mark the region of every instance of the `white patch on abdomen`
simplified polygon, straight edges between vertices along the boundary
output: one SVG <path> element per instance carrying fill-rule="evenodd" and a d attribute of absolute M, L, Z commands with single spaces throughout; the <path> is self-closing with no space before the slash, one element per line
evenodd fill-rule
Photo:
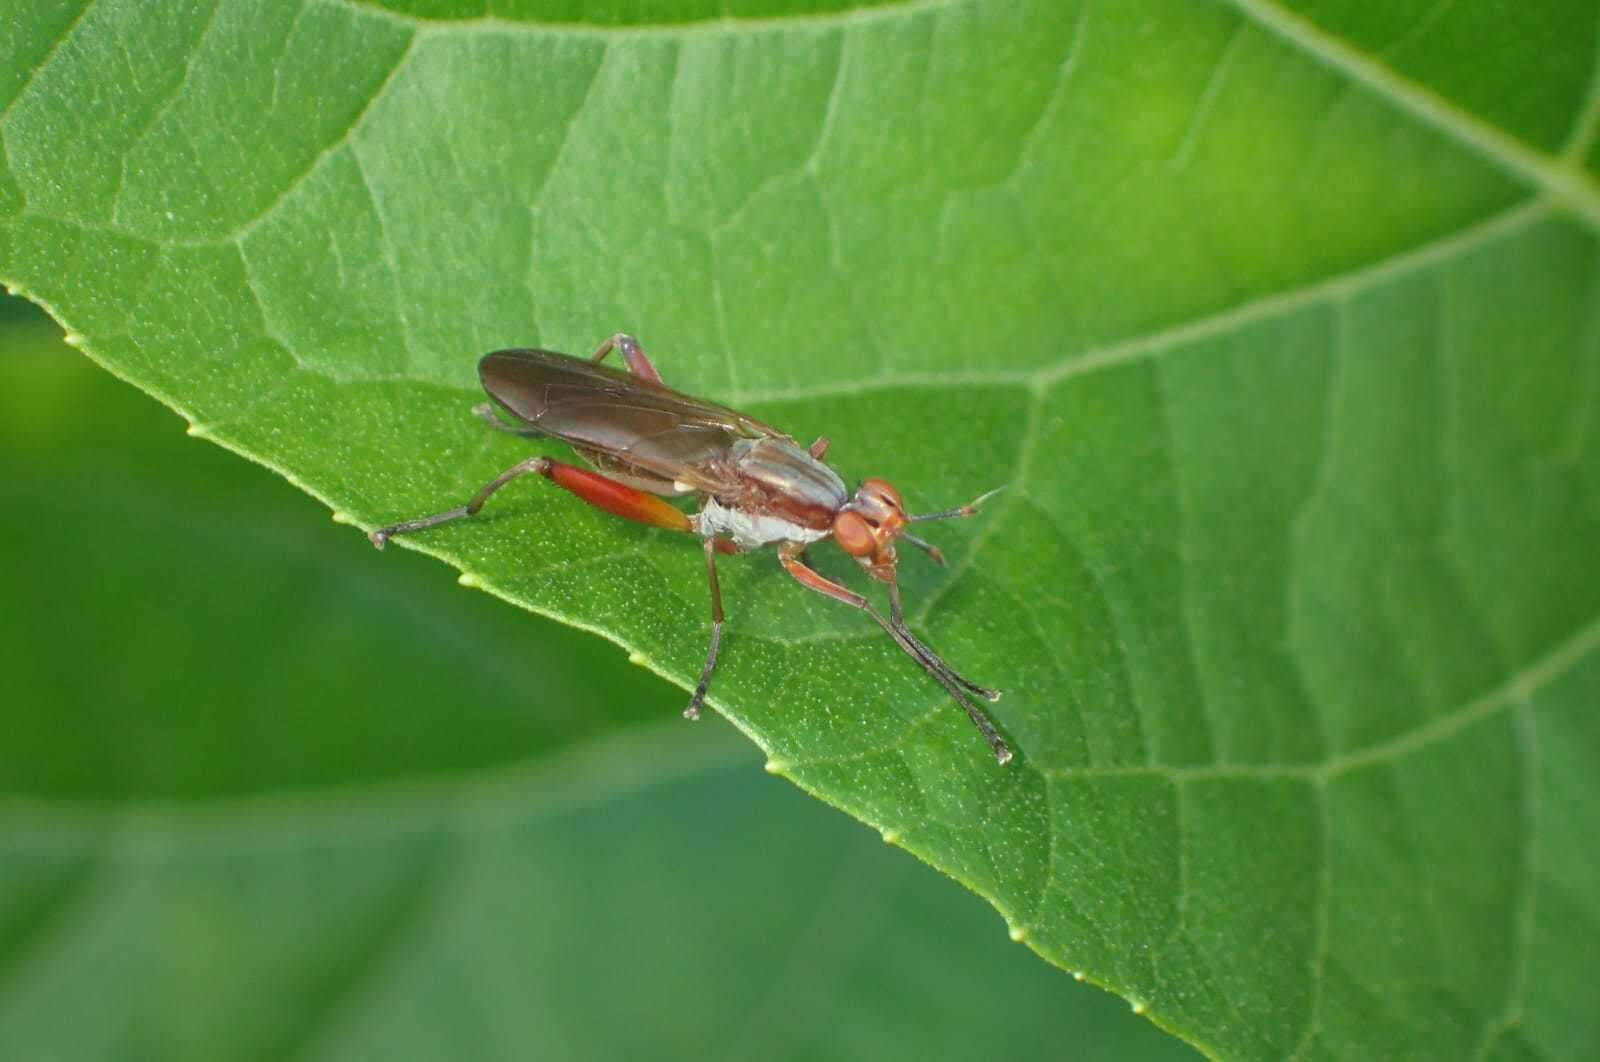
<path fill-rule="evenodd" d="M 778 542 L 810 543 L 829 537 L 830 531 L 807 528 L 777 516 L 745 513 L 725 507 L 712 497 L 708 497 L 698 517 L 696 529 L 701 536 L 729 535 L 738 546 L 751 549 Z"/>

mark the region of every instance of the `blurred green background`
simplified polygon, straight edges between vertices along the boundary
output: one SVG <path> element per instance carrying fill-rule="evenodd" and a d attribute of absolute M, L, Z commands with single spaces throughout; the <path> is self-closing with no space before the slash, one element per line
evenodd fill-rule
<path fill-rule="evenodd" d="M 1000 917 L 960 887 L 762 770 L 759 754 L 718 717 L 693 727 L 677 718 L 685 694 L 630 665 L 615 646 L 457 587 L 448 567 L 404 550 L 375 551 L 313 501 L 267 471 L 184 435 L 180 420 L 71 351 L 40 312 L 14 298 L 0 307 L 0 548 L 7 561 L 0 634 L 0 1058 L 863 1058 L 1173 1058 L 1193 1055 L 1107 994 L 1082 986 L 1008 940 Z"/>

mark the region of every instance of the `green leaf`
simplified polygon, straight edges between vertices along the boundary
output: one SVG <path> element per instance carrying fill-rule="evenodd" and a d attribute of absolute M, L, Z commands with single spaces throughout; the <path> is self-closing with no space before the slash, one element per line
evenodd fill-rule
<path fill-rule="evenodd" d="M 49 306 L 91 356 L 180 410 L 202 434 L 269 465 L 365 527 L 454 505 L 528 449 L 473 419 L 475 355 L 513 344 L 585 351 L 617 328 L 639 333 L 669 382 L 748 409 L 804 439 L 826 432 L 845 477 L 885 475 L 924 510 L 1010 486 L 978 520 L 936 528 L 951 567 L 902 566 L 915 626 L 961 670 L 1008 691 L 995 712 L 1019 759 L 999 770 L 963 716 L 862 618 L 794 588 L 764 556 L 722 565 L 732 622 L 713 698 L 787 776 L 972 887 L 1044 958 L 1111 988 L 1202 1049 L 1229 1057 L 1589 1054 L 1600 1040 L 1585 989 L 1597 972 L 1600 882 L 1584 836 L 1596 812 L 1600 667 L 1600 321 L 1596 321 L 1600 31 L 1590 5 L 1194 3 L 935 0 L 859 7 L 758 0 L 728 6 L 661 0 L 592 13 L 577 4 L 266 5 L 163 9 L 101 0 L 77 13 L 30 9 L 0 49 L 0 275 Z M 485 518 L 416 540 L 501 597 L 612 637 L 680 684 L 699 673 L 708 619 L 699 551 L 532 485 L 499 495 Z"/>

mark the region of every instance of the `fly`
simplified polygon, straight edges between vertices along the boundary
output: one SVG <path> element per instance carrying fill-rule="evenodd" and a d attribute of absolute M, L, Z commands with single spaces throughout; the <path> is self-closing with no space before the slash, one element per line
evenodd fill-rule
<path fill-rule="evenodd" d="M 697 534 L 702 537 L 711 595 L 712 627 L 707 660 L 684 716 L 697 720 L 717 664 L 724 618 L 715 556 L 775 545 L 780 564 L 801 585 L 866 613 L 966 711 L 1003 766 L 1013 757 L 1010 748 L 974 698 L 998 702 L 1001 693 L 966 679 L 912 633 L 905 621 L 897 578 L 896 540 L 905 540 L 943 564 L 939 549 L 906 530 L 910 523 L 971 516 L 991 492 L 966 505 L 935 513 L 908 515 L 895 488 L 882 479 L 867 478 L 853 494 L 824 460 L 830 442 L 823 436 L 804 449 L 790 436 L 746 414 L 669 389 L 634 337 L 619 333 L 604 342 L 589 359 L 536 349 L 499 350 L 479 360 L 480 381 L 496 405 L 483 404 L 473 410 L 497 430 L 523 436 L 550 436 L 568 443 L 593 470 L 540 456 L 521 461 L 490 481 L 465 506 L 376 529 L 369 538 L 380 550 L 393 536 L 417 532 L 476 514 L 492 494 L 514 479 L 534 473 L 609 513 L 652 526 Z M 806 546 L 830 537 L 889 592 L 888 618 L 861 595 L 828 579 L 809 564 Z M 663 498 L 696 494 L 701 500 L 699 511 L 689 515 Z M 613 350 L 624 360 L 626 371 L 602 364 Z"/>

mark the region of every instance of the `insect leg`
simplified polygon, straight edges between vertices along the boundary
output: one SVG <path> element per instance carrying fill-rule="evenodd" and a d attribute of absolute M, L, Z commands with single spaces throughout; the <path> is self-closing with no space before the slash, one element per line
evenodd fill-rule
<path fill-rule="evenodd" d="M 689 517 L 657 496 L 640 491 L 588 470 L 544 457 L 537 457 L 523 461 L 502 473 L 479 491 L 467 505 L 441 513 L 395 524 L 375 530 L 369 536 L 374 545 L 381 549 L 392 536 L 424 530 L 476 514 L 490 496 L 511 480 L 531 472 L 542 475 L 585 501 L 617 516 L 670 530 L 687 531 L 691 529 Z"/>
<path fill-rule="evenodd" d="M 592 505 L 619 517 L 648 525 L 676 531 L 688 531 L 692 529 L 690 517 L 658 496 L 624 484 L 599 473 L 550 459 L 545 475 L 558 485 Z"/>
<path fill-rule="evenodd" d="M 891 607 L 890 621 L 916 646 L 927 656 L 936 658 L 936 654 L 911 632 L 905 621 L 897 582 L 888 583 Z M 971 681 L 946 665 L 949 674 L 965 689 L 992 702 L 998 702 L 1002 696 L 1001 691 L 986 687 Z"/>
<path fill-rule="evenodd" d="M 544 474 L 546 465 L 551 463 L 547 458 L 530 458 L 508 469 L 482 488 L 466 505 L 433 515 L 397 523 L 374 530 L 369 537 L 375 547 L 382 550 L 389 539 L 397 535 L 421 531 L 476 514 L 489 497 L 508 482 L 523 475 L 536 473 Z"/>
<path fill-rule="evenodd" d="M 969 517 L 977 513 L 981 504 L 1005 487 L 1001 486 L 980 496 L 972 502 L 955 508 L 933 513 L 911 515 L 906 518 L 908 522 L 917 522 Z M 926 552 L 934 563 L 942 566 L 946 563 L 942 551 L 934 545 L 907 531 L 901 530 L 899 537 Z"/>
<path fill-rule="evenodd" d="M 1003 765 L 1012 760 L 1012 752 L 989 718 L 965 693 L 963 687 L 965 682 L 940 658 L 901 627 L 892 624 L 879 613 L 865 597 L 833 582 L 800 561 L 798 547 L 786 546 L 779 549 L 779 558 L 788 573 L 805 587 L 865 612 L 896 641 L 898 645 L 942 685 L 946 691 L 963 709 L 988 742 L 999 763 Z"/>
<path fill-rule="evenodd" d="M 899 538 L 923 550 L 933 562 L 940 566 L 944 566 L 946 562 L 942 550 L 925 540 L 906 531 L 902 530 L 899 534 Z"/>
<path fill-rule="evenodd" d="M 662 383 L 661 377 L 641 348 L 636 338 L 626 333 L 616 333 L 603 342 L 596 350 L 591 360 L 599 364 L 613 349 L 617 351 L 633 374 L 656 383 Z"/>
<path fill-rule="evenodd" d="M 684 711 L 685 718 L 697 720 L 717 663 L 724 615 L 715 560 L 718 544 L 716 539 L 708 537 L 704 539 L 705 556 L 711 595 L 712 616 L 713 620 L 711 640 L 706 663 L 689 705 Z"/>

